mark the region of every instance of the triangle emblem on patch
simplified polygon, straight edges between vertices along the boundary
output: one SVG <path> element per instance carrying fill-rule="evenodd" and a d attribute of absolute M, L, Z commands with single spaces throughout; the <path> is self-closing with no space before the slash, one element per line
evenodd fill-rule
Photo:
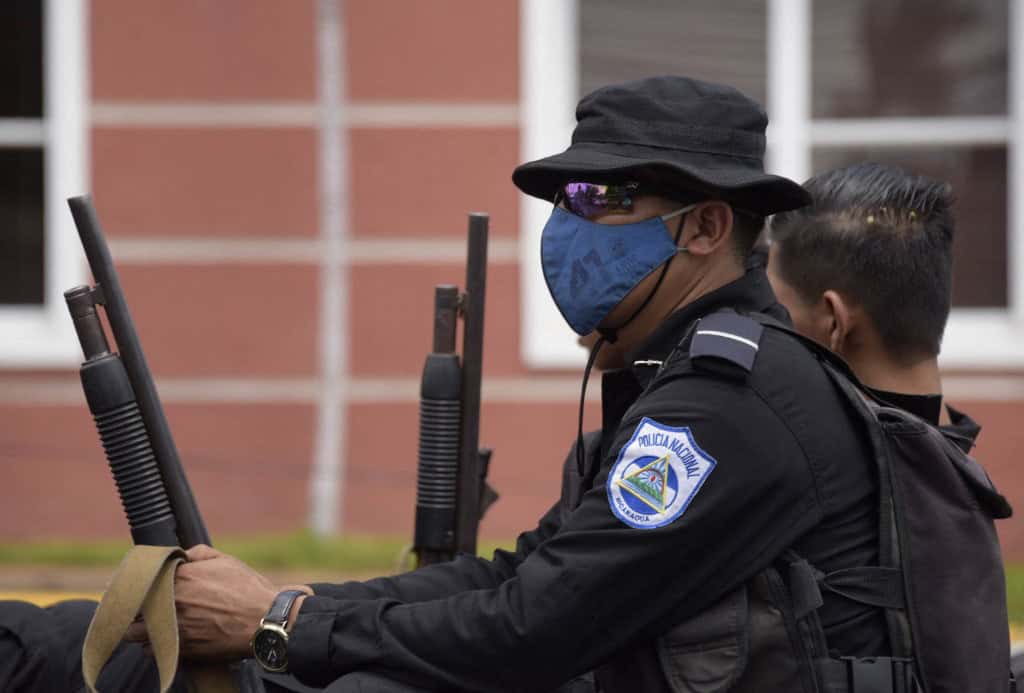
<path fill-rule="evenodd" d="M 714 458 L 698 446 L 689 427 L 685 426 L 675 427 L 662 424 L 645 416 L 636 428 L 629 440 L 621 449 L 605 481 L 610 511 L 625 525 L 637 529 L 651 530 L 666 526 L 677 520 L 685 511 L 717 464 Z"/>
<path fill-rule="evenodd" d="M 660 513 L 665 511 L 665 502 L 668 485 L 667 480 L 669 465 L 669 456 L 667 454 L 617 482 L 621 487 Z"/>

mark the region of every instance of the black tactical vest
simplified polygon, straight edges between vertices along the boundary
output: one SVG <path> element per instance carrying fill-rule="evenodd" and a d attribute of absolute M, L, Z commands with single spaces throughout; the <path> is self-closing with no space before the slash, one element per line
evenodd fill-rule
<path fill-rule="evenodd" d="M 841 570 L 825 575 L 793 552 L 786 552 L 773 565 L 696 616 L 678 624 L 658 638 L 655 655 L 645 666 L 649 671 L 631 671 L 629 682 L 609 682 L 616 687 L 641 691 L 637 682 L 654 681 L 676 693 L 964 693 L 1004 693 L 1016 689 L 1009 671 L 1009 642 L 1004 575 L 993 519 L 1008 517 L 1012 510 L 992 484 L 982 467 L 941 431 L 905 411 L 871 400 L 841 359 L 767 316 L 719 312 L 701 319 L 702 332 L 717 335 L 735 333 L 747 340 L 763 327 L 780 330 L 803 342 L 816 356 L 863 423 L 877 463 L 879 486 L 879 565 Z M 817 613 L 824 590 L 884 610 L 889 628 L 890 656 L 855 659 L 830 651 Z M 708 369 L 751 370 L 754 361 L 727 337 L 688 344 L 690 355 Z M 563 467 L 562 519 L 574 510 L 593 478 L 578 469 L 574 446 Z M 601 433 L 591 432 L 583 438 L 588 470 L 600 463 Z"/>
<path fill-rule="evenodd" d="M 786 583 L 778 569 L 772 566 L 701 613 L 675 626 L 658 639 L 657 660 L 647 665 L 656 671 L 632 671 L 630 682 L 624 682 L 624 688 L 652 678 L 663 678 L 675 693 L 816 691 L 810 660 L 799 648 L 802 641 Z M 577 506 L 589 480 L 580 475 L 574 446 L 566 458 L 563 468 L 563 483 L 560 503 L 563 521 Z M 583 435 L 588 465 L 599 463 L 600 433 L 595 431 Z"/>

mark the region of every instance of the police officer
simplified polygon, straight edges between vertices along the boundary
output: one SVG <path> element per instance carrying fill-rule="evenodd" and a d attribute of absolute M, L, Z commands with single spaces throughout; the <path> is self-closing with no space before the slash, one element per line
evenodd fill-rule
<path fill-rule="evenodd" d="M 974 447 L 981 428 L 969 415 L 943 401 L 938 356 L 951 305 L 954 222 L 952 211 L 954 193 L 949 183 L 914 175 L 895 167 L 865 162 L 818 174 L 803 184 L 813 199 L 809 206 L 776 215 L 772 221 L 768 276 L 775 292 L 792 317 L 796 330 L 841 355 L 876 398 L 912 413 L 939 428 L 966 453 Z M 1024 678 L 1024 654 L 1018 653 L 1009 666 L 1018 680 Z"/>
<path fill-rule="evenodd" d="M 783 691 L 814 690 L 815 669 L 802 629 L 807 610 L 793 608 L 785 568 L 800 556 L 824 572 L 877 564 L 878 529 L 873 460 L 857 425 L 817 360 L 794 338 L 747 316 L 787 319 L 761 270 L 744 271 L 744 262 L 767 215 L 807 204 L 807 194 L 797 183 L 763 173 L 765 114 L 757 104 L 729 87 L 678 77 L 658 77 L 599 89 L 581 100 L 572 144 L 565 152 L 517 167 L 512 180 L 524 192 L 553 202 L 541 249 L 545 279 L 558 308 L 575 332 L 598 335 L 590 362 L 610 343 L 602 384 L 602 431 L 580 454 L 578 476 L 537 528 L 520 536 L 515 552 L 498 552 L 491 561 L 468 556 L 400 576 L 344 585 L 312 585 L 302 594 L 278 594 L 267 581 L 230 556 L 199 546 L 178 572 L 176 588 L 185 655 L 232 659 L 246 655 L 256 626 L 268 611 L 287 631 L 287 642 L 267 656 L 306 683 L 347 690 L 545 690 L 592 669 L 602 691 L 731 690 Z M 830 652 L 851 658 L 889 654 L 884 619 L 876 608 L 827 592 L 813 617 L 820 620 Z"/>

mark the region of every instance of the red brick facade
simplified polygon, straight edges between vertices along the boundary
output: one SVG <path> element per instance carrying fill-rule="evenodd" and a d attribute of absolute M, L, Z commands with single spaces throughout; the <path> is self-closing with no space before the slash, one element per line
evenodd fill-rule
<path fill-rule="evenodd" d="M 305 525 L 317 410 L 319 174 L 316 10 L 313 1 L 92 0 L 90 9 L 92 109 L 105 114 L 91 129 L 91 182 L 152 367 L 165 393 L 168 416 L 212 534 L 295 529 Z M 384 242 L 387 257 L 355 257 L 349 268 L 347 341 L 350 355 L 341 526 L 350 532 L 411 533 L 414 496 L 417 410 L 416 382 L 429 341 L 433 285 L 464 282 L 458 252 L 422 260 L 413 241 L 448 249 L 465 237 L 465 213 L 474 209 L 491 213 L 492 244 L 506 244 L 490 267 L 487 308 L 482 443 L 495 448 L 491 479 L 503 496 L 482 525 L 485 536 L 507 539 L 532 524 L 556 497 L 561 462 L 576 429 L 575 373 L 529 372 L 520 361 L 519 208 L 509 174 L 519 158 L 520 134 L 513 116 L 454 123 L 416 114 L 477 104 L 515 114 L 520 102 L 518 3 L 514 0 L 348 0 L 344 5 L 346 104 L 354 109 L 392 106 L 407 109 L 409 125 L 356 121 L 348 131 L 348 221 L 352 244 Z M 72 369 L 48 372 L 0 372 L 2 383 L 25 390 L 25 397 L 0 405 L 0 449 L 12 493 L 0 507 L 0 539 L 121 536 L 127 531 Z M 986 427 L 977 452 L 1010 499 L 1024 505 L 1024 477 L 1016 467 L 1024 397 L 1011 401 L 957 401 Z M 1024 560 L 1024 524 L 1015 519 L 1001 523 L 1009 556 Z M 245 115 L 258 107 L 286 109 L 279 122 Z M 171 260 L 155 254 L 168 243 L 177 251 Z M 253 261 L 254 242 L 270 249 Z"/>

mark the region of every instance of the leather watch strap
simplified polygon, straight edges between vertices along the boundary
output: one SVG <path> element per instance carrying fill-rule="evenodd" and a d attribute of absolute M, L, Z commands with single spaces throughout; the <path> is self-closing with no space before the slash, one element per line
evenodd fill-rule
<path fill-rule="evenodd" d="M 299 590 L 285 590 L 277 595 L 274 600 L 264 619 L 265 622 L 285 626 L 294 601 L 305 593 Z"/>

